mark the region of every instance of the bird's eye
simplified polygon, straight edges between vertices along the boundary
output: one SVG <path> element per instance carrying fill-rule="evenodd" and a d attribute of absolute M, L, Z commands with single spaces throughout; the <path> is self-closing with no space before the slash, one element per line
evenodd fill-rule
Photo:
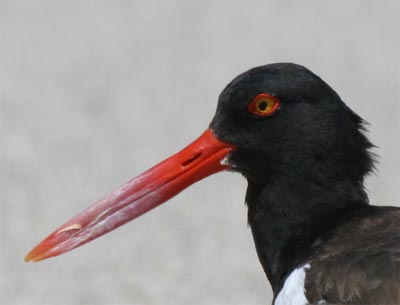
<path fill-rule="evenodd" d="M 275 97 L 271 95 L 266 93 L 261 93 L 263 94 L 259 94 L 249 103 L 248 108 L 249 112 L 259 116 L 268 116 L 274 114 L 279 108 L 280 104 L 279 100 Z"/>

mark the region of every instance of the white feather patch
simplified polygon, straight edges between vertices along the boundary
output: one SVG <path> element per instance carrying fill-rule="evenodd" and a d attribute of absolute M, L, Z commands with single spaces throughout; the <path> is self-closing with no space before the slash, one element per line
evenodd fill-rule
<path fill-rule="evenodd" d="M 283 287 L 279 293 L 275 301 L 274 305 L 307 305 L 308 302 L 305 296 L 304 286 L 305 282 L 305 269 L 310 268 L 309 263 L 293 271 L 286 280 Z"/>

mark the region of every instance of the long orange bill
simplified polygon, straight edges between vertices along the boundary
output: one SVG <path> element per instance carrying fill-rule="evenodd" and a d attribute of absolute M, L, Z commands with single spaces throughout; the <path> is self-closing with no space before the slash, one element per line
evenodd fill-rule
<path fill-rule="evenodd" d="M 132 220 L 168 200 L 190 185 L 210 175 L 228 168 L 222 161 L 235 147 L 219 140 L 213 135 L 211 130 L 207 129 L 200 137 L 183 150 L 148 170 L 86 209 L 63 225 L 45 239 L 26 255 L 25 260 L 34 262 L 62 254 L 88 242 Z"/>

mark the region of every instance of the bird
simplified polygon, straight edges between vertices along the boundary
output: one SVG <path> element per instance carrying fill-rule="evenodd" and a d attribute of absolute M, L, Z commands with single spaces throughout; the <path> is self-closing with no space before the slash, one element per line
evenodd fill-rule
<path fill-rule="evenodd" d="M 61 254 L 86 243 L 141 215 L 171 198 L 190 185 L 212 174 L 225 170 L 241 173 L 248 183 L 245 199 L 249 223 L 260 263 L 273 289 L 273 305 L 349 304 L 358 305 L 374 304 L 385 305 L 400 304 L 400 207 L 370 205 L 364 182 L 366 176 L 375 170 L 374 146 L 367 137 L 366 122 L 350 108 L 326 82 L 304 66 L 292 63 L 274 63 L 253 68 L 235 77 L 220 93 L 215 115 L 205 132 L 184 149 L 138 176 L 86 209 L 57 229 L 26 255 L 25 260 L 35 262 Z"/>

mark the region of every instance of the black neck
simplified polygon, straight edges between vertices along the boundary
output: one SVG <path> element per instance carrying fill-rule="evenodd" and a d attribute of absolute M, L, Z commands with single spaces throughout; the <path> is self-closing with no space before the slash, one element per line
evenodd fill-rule
<path fill-rule="evenodd" d="M 321 185 L 317 182 L 298 183 L 285 181 L 275 180 L 274 182 L 262 185 L 249 181 L 246 197 L 246 201 L 248 205 L 248 220 L 251 227 L 259 259 L 272 286 L 275 295 L 280 291 L 285 279 L 293 269 L 305 263 L 311 252 L 311 246 L 321 240 L 326 232 L 330 231 L 339 224 L 346 221 L 345 217 L 350 217 L 363 206 L 368 206 L 368 199 L 361 183 L 347 181 L 343 181 L 327 186 Z"/>

